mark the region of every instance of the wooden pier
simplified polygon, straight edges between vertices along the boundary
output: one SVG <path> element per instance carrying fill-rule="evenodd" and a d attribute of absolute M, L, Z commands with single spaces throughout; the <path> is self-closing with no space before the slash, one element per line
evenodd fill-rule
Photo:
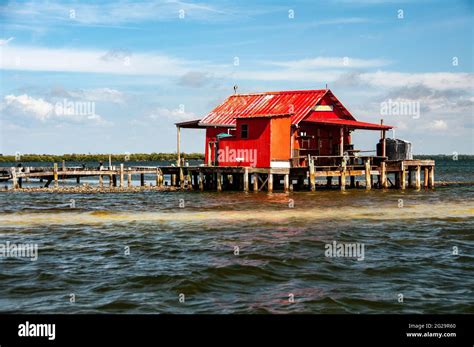
<path fill-rule="evenodd" d="M 58 189 L 62 180 L 74 180 L 79 187 L 82 177 L 97 177 L 99 190 L 126 190 L 132 187 L 133 177 L 139 177 L 140 187 L 145 186 L 145 178 L 152 176 L 152 186 L 159 188 L 173 187 L 184 190 L 217 191 L 237 190 L 246 191 L 271 191 L 313 190 L 332 188 L 343 190 L 350 188 L 364 188 L 368 190 L 374 188 L 395 188 L 399 189 L 414 188 L 434 188 L 434 160 L 406 160 L 390 161 L 383 157 L 352 157 L 332 156 L 328 157 L 308 157 L 308 166 L 285 168 L 262 168 L 231 166 L 128 166 L 123 165 L 93 168 L 83 167 L 67 167 L 64 162 L 60 167 L 56 162 L 52 167 L 16 167 L 6 168 L 0 172 L 0 181 L 12 181 L 11 190 L 21 190 L 27 181 L 38 180 L 45 183 L 43 188 Z"/>

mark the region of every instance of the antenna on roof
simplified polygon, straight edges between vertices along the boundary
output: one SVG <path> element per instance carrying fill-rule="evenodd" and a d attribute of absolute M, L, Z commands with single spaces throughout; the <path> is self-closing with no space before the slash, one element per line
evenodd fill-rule
<path fill-rule="evenodd" d="M 238 86 L 236 85 L 233 86 L 234 92 L 234 94 L 238 94 L 237 93 Z"/>
<path fill-rule="evenodd" d="M 325 89 L 328 90 L 328 86 L 326 82 Z"/>

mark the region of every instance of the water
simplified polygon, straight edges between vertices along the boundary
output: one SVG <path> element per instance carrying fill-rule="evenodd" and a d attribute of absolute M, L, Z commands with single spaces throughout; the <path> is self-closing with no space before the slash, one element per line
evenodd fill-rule
<path fill-rule="evenodd" d="M 0 193 L 0 243 L 37 243 L 39 248 L 38 261 L 21 258 L 0 258 L 0 311 L 23 313 L 474 313 L 474 203 L 474 185 L 453 185 L 424 191 L 372 190 L 325 191 L 285 193 L 201 192 L 156 192 L 103 194 Z M 436 180 L 473 182 L 471 160 L 437 160 Z M 325 245 L 334 242 L 364 244 L 364 260 L 325 257 Z M 69 208 L 71 199 L 75 200 L 76 209 Z M 70 303 L 70 294 L 74 294 L 76 302 Z M 184 200 L 185 207 L 179 209 L 180 199 Z M 179 294 L 184 294 L 184 304 L 179 301 Z M 294 200 L 294 208 L 289 207 L 290 199 Z M 290 302 L 290 294 L 294 295 L 294 303 Z M 459 255 L 452 255 L 455 246 Z M 129 246 L 130 256 L 124 253 Z"/>

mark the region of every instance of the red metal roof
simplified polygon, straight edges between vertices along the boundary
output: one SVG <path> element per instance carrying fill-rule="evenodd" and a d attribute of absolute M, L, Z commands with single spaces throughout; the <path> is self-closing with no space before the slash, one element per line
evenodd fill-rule
<path fill-rule="evenodd" d="M 388 130 L 393 128 L 392 126 L 384 125 L 377 124 L 373 123 L 362 122 L 354 120 L 336 118 L 334 119 L 313 119 L 309 118 L 303 121 L 328 125 L 343 125 L 355 129 L 381 130 Z"/>
<path fill-rule="evenodd" d="M 248 118 L 270 118 L 285 117 L 289 117 L 293 115 L 289 113 L 285 113 L 287 114 L 259 114 L 251 115 L 239 116 L 235 117 L 235 119 Z"/>
<path fill-rule="evenodd" d="M 272 115 L 291 114 L 292 120 L 292 124 L 296 124 L 306 117 L 313 107 L 317 105 L 318 103 L 326 93 L 333 94 L 328 90 L 322 90 L 281 91 L 250 94 L 238 94 L 232 95 L 225 100 L 222 104 L 218 106 L 200 121 L 200 126 L 213 125 L 234 125 L 236 117 L 251 117 L 257 115 Z"/>
<path fill-rule="evenodd" d="M 248 94 L 236 94 L 229 97 L 206 116 L 199 123 L 200 126 L 234 126 L 237 118 L 273 117 L 285 115 L 291 115 L 291 120 L 292 124 L 297 124 L 302 121 L 305 121 L 330 125 L 344 125 L 356 129 L 388 130 L 394 127 L 389 126 L 363 122 L 358 122 L 329 89 L 317 90 L 280 91 Z M 324 96 L 328 97 L 333 105 L 339 109 L 340 113 L 335 119 L 335 112 L 315 112 L 313 108 L 320 103 Z"/>

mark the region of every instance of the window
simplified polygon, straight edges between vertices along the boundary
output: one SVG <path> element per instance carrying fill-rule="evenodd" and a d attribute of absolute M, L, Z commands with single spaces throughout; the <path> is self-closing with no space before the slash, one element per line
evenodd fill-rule
<path fill-rule="evenodd" d="M 242 124 L 241 127 L 241 138 L 245 139 L 248 138 L 248 124 Z"/>
<path fill-rule="evenodd" d="M 317 111 L 333 111 L 333 105 L 318 105 L 314 107 L 314 110 Z"/>

